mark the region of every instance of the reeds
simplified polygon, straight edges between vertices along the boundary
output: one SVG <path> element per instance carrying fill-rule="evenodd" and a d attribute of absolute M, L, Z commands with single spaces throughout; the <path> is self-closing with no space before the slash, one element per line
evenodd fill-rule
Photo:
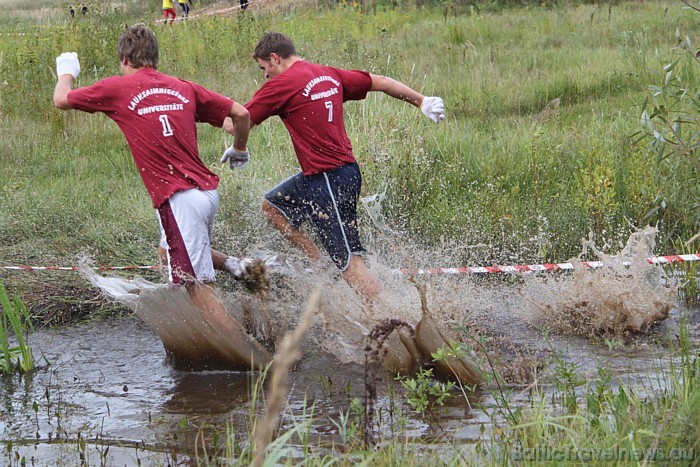
<path fill-rule="evenodd" d="M 0 305 L 2 309 L 2 315 L 0 319 L 0 351 L 2 355 L 0 362 L 0 373 L 10 373 L 15 370 L 24 373 L 34 370 L 34 360 L 32 351 L 27 340 L 29 331 L 33 329 L 28 311 L 20 298 L 16 297 L 11 300 L 3 284 L 0 282 Z M 12 334 L 17 345 L 9 344 Z"/>
<path fill-rule="evenodd" d="M 255 445 L 255 453 L 252 465 L 258 467 L 263 465 L 268 455 L 268 446 L 277 427 L 284 407 L 288 387 L 287 383 L 290 369 L 300 356 L 299 346 L 302 339 L 313 322 L 313 316 L 318 310 L 320 298 L 320 290 L 318 287 L 311 295 L 305 311 L 295 330 L 284 337 L 274 358 L 271 369 L 272 377 L 270 392 L 266 401 L 265 416 L 256 426 L 254 435 Z"/>

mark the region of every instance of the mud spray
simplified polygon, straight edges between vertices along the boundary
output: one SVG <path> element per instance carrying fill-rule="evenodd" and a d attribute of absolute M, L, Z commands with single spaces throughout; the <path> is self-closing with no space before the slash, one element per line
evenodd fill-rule
<path fill-rule="evenodd" d="M 648 227 L 632 234 L 625 247 L 618 255 L 612 256 L 600 252 L 592 240 L 583 241 L 583 257 L 589 250 L 605 264 L 601 270 L 593 271 L 576 264 L 581 262 L 578 258 L 572 261 L 575 267 L 569 277 L 555 276 L 547 278 L 540 276 L 529 281 L 522 291 L 522 297 L 535 307 L 534 312 L 521 317 L 534 326 L 560 333 L 581 335 L 604 334 L 622 337 L 646 331 L 651 326 L 666 318 L 676 302 L 677 290 L 661 268 L 650 264 L 646 259 L 654 255 L 655 240 L 657 232 L 654 228 Z"/>
<path fill-rule="evenodd" d="M 354 364 L 364 361 L 365 340 L 375 326 L 392 320 L 416 327 L 426 311 L 447 339 L 466 344 L 475 351 L 500 355 L 502 364 L 498 370 L 514 381 L 527 381 L 538 364 L 538 353 L 543 351 L 542 330 L 555 334 L 587 336 L 604 333 L 622 337 L 645 331 L 668 315 L 676 300 L 676 291 L 665 278 L 662 269 L 645 261 L 653 253 L 656 230 L 648 228 L 632 234 L 623 250 L 615 256 L 603 254 L 590 239 L 585 242 L 583 254 L 594 255 L 605 263 L 605 268 L 593 270 L 581 267 L 568 272 L 502 276 L 496 279 L 474 276 L 408 277 L 395 273 L 397 267 L 458 266 L 448 251 L 440 251 L 441 264 L 430 264 L 421 258 L 435 257 L 435 251 L 423 254 L 396 231 L 389 228 L 381 215 L 381 196 L 364 199 L 364 218 L 372 224 L 368 246 L 378 253 L 367 258 L 371 270 L 383 286 L 383 291 L 373 306 L 367 307 L 333 269 L 312 273 L 304 259 L 290 249 L 286 266 L 270 274 L 270 287 L 265 296 L 254 295 L 236 287 L 219 288 L 218 292 L 229 313 L 246 327 L 247 332 L 271 351 L 287 331 L 296 327 L 312 289 L 321 285 L 320 311 L 302 343 L 303 358 L 330 354 L 339 364 Z M 114 277 L 101 277 L 85 269 L 84 274 L 108 296 L 128 306 L 153 328 L 167 321 L 174 331 L 189 332 L 190 324 L 183 317 L 190 305 L 184 292 L 173 298 L 165 285 L 153 284 L 141 278 L 130 280 Z M 286 248 L 269 233 L 255 237 L 270 239 L 267 245 L 256 245 L 256 251 Z M 398 333 L 386 343 L 398 347 L 408 333 Z M 460 247 L 460 255 L 469 249 Z"/>

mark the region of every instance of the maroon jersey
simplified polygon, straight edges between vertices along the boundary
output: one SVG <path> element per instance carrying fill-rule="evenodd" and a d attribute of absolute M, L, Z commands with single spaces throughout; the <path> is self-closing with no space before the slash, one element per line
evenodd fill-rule
<path fill-rule="evenodd" d="M 116 76 L 104 79 L 90 86 L 69 91 L 68 100 L 72 108 L 89 112 L 102 112 L 117 123 L 126 138 L 140 175 L 156 209 L 175 192 L 197 187 L 202 190 L 217 189 L 219 177 L 208 169 L 201 160 L 198 153 L 196 122 L 204 122 L 221 127 L 233 104 L 231 99 L 206 89 L 195 83 L 182 80 L 163 74 L 152 68 L 144 68 L 129 76 Z"/>
<path fill-rule="evenodd" d="M 370 89 L 372 80 L 368 72 L 353 70 L 346 70 L 314 64 L 299 60 L 284 72 L 270 79 L 256 92 L 251 101 L 246 104 L 252 123 L 259 124 L 272 115 L 279 115 L 290 134 L 297 158 L 305 175 L 310 175 L 334 169 L 346 164 L 355 162 L 350 141 L 346 133 L 344 122 L 343 105 L 344 101 L 364 99 Z"/>

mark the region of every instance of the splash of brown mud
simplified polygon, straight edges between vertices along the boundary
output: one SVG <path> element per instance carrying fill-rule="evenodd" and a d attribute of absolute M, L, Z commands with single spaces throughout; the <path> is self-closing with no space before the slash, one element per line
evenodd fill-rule
<path fill-rule="evenodd" d="M 605 263 L 605 268 L 593 270 L 578 265 L 571 273 L 519 276 L 514 280 L 506 276 L 446 276 L 428 278 L 431 305 L 430 318 L 438 324 L 445 340 L 473 346 L 481 358 L 488 353 L 497 372 L 513 374 L 508 380 L 527 383 L 541 363 L 549 344 L 542 339 L 541 330 L 548 329 L 556 333 L 586 335 L 603 332 L 619 335 L 642 331 L 665 317 L 675 302 L 676 290 L 664 284 L 663 270 L 648 263 L 645 258 L 652 256 L 655 231 L 647 229 L 632 236 L 626 249 L 618 256 L 607 256 L 597 251 L 591 242 L 585 245 Z M 303 358 L 312 360 L 320 355 L 331 355 L 340 364 L 356 364 L 364 360 L 365 339 L 376 325 L 387 320 L 399 320 L 415 327 L 422 320 L 422 304 L 414 286 L 391 268 L 369 257 L 368 264 L 384 288 L 375 306 L 367 308 L 345 282 L 327 274 L 319 275 L 301 270 L 272 273 L 270 288 L 264 300 L 254 298 L 237 290 L 218 290 L 229 312 L 271 348 L 278 338 L 297 325 L 310 291 L 319 284 L 322 291 L 319 316 L 302 343 Z M 416 358 L 404 341 L 406 336 L 392 332 L 385 343 L 389 348 L 407 352 L 394 352 L 395 364 L 391 371 L 412 364 Z M 483 348 L 476 349 L 477 338 L 483 341 Z M 416 249 L 410 252 L 415 262 Z"/>
<path fill-rule="evenodd" d="M 169 284 L 154 284 L 140 278 L 128 280 L 117 277 L 103 277 L 86 267 L 82 267 L 81 272 L 94 286 L 98 287 L 107 295 L 132 309 L 160 338 L 167 353 L 169 362 L 175 367 L 191 370 L 203 370 L 222 369 L 235 370 L 264 369 L 271 359 L 270 355 L 253 337 L 249 335 L 239 321 L 223 309 L 202 307 L 195 305 L 184 287 L 173 287 Z"/>
<path fill-rule="evenodd" d="M 393 373 L 412 373 L 423 361 L 423 357 L 415 344 L 415 330 L 409 323 L 396 319 L 385 319 L 375 325 L 366 337 L 365 356 L 366 363 L 379 362 L 389 371 Z"/>
<path fill-rule="evenodd" d="M 433 354 L 437 352 L 442 348 L 450 348 L 450 341 L 446 338 L 433 318 L 427 306 L 426 288 L 425 284 L 420 285 L 416 283 L 421 299 L 422 318 L 416 327 L 415 343 L 426 358 L 431 358 Z M 468 357 L 459 358 L 450 355 L 446 359 L 435 361 L 435 365 L 438 370 L 443 376 L 451 379 L 455 379 L 470 386 L 476 386 L 484 383 L 484 378 L 478 366 Z"/>
<path fill-rule="evenodd" d="M 646 260 L 653 255 L 657 230 L 650 226 L 631 235 L 625 248 L 616 256 L 607 255 L 598 250 L 592 240 L 584 241 L 584 249 L 581 256 L 589 250 L 603 263 L 603 267 L 596 269 L 587 269 L 579 258 L 569 261 L 574 264 L 574 272 L 548 277 L 530 277 L 522 291 L 523 297 L 535 306 L 538 312 L 524 318 L 532 325 L 567 335 L 582 335 L 605 334 L 623 337 L 648 330 L 651 326 L 666 318 L 674 305 L 677 292 L 664 275 L 663 269 L 650 263 Z"/>
<path fill-rule="evenodd" d="M 249 290 L 264 295 L 268 292 L 270 284 L 266 266 L 264 262 L 259 259 L 254 259 L 247 269 L 248 273 L 242 280 L 245 287 Z"/>

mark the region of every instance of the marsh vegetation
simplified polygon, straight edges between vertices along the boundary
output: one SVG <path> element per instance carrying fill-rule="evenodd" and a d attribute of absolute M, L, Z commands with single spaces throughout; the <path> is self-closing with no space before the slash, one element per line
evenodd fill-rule
<path fill-rule="evenodd" d="M 154 27 L 162 47 L 160 69 L 246 102 L 264 79 L 249 55 L 262 32 L 274 29 L 292 35 L 303 58 L 345 68 L 357 68 L 388 75 L 445 100 L 447 119 L 436 127 L 402 103 L 376 95 L 348 106 L 346 122 L 364 177 L 364 194 L 381 202 L 360 212 L 364 239 L 401 306 L 404 297 L 417 314 L 415 287 L 390 279 L 393 268 L 561 262 L 581 254 L 581 238 L 592 240 L 601 254 L 618 255 L 632 233 L 650 225 L 658 229 L 653 255 L 699 252 L 698 122 L 700 13 L 682 1 L 463 2 L 459 1 L 269 2 L 241 13 L 193 17 L 198 12 L 230 7 L 232 3 L 196 2 L 192 19 L 166 27 L 161 24 L 159 5 L 128 1 L 92 5 L 88 16 L 69 18 L 66 3 L 26 0 L 2 6 L 0 73 L 0 265 L 73 266 L 87 257 L 95 266 L 156 264 L 157 223 L 125 142 L 116 125 L 104 116 L 57 112 L 52 105 L 54 57 L 66 50 L 78 51 L 83 68 L 80 86 L 120 72 L 115 45 L 123 24 L 143 21 Z M 474 352 L 489 378 L 481 390 L 452 387 L 424 372 L 379 382 L 374 412 L 368 410 L 366 369 L 346 365 L 332 379 L 335 360 L 325 360 L 328 347 L 313 348 L 302 360 L 290 404 L 268 452 L 268 461 L 322 465 L 432 463 L 437 444 L 445 463 L 501 464 L 541 453 L 544 446 L 609 455 L 614 464 L 623 453 L 645 452 L 665 461 L 697 462 L 700 446 L 696 427 L 700 406 L 697 318 L 697 265 L 676 264 L 680 301 L 662 325 L 636 332 L 587 332 L 572 336 L 541 321 L 521 320 L 530 303 L 512 297 L 525 280 L 518 276 L 442 278 L 429 281 L 431 307 L 451 328 L 460 345 L 446 352 Z M 67 368 L 82 361 L 60 356 L 81 353 L 66 336 L 62 351 L 26 374 L 4 378 L 0 389 L 7 409 L 0 417 L 7 462 L 17 465 L 35 449 L 51 457 L 58 438 L 68 446 L 67 466 L 77 459 L 99 465 L 142 436 L 157 465 L 185 457 L 203 464 L 247 464 L 253 460 L 252 434 L 265 402 L 262 375 L 185 375 L 158 368 L 161 356 L 141 328 L 99 354 L 152 370 L 131 373 L 140 381 L 126 384 L 81 372 L 71 384 Z M 284 125 L 272 120 L 251 132 L 252 165 L 240 173 L 218 165 L 218 157 L 230 141 L 219 129 L 200 127 L 201 156 L 221 177 L 221 205 L 213 246 L 241 256 L 264 251 L 285 254 L 303 267 L 304 261 L 265 221 L 258 205 L 264 192 L 297 168 Z M 126 309 L 108 301 L 72 271 L 2 271 L 0 275 L 9 299 L 1 301 L 42 329 L 41 343 L 51 345 L 51 333 L 72 332 L 65 325 L 119 315 L 128 330 L 133 324 Z M 272 284 L 274 306 L 299 316 L 313 284 L 284 276 Z M 195 378 L 170 405 L 145 404 L 119 411 L 117 403 L 143 384 L 144 401 L 166 397 L 168 383 Z M 344 299 L 324 305 L 350 315 L 357 303 L 331 282 L 326 291 Z M 190 411 L 189 403 L 217 400 L 224 400 L 219 417 Z M 234 283 L 223 280 L 218 285 L 234 303 L 253 301 Z M 148 413 L 147 429 L 133 430 L 123 422 Z M 217 390 L 211 398 L 189 390 L 205 382 Z M 110 337 L 99 323 L 92 347 Z M 532 296 L 540 299 L 553 280 L 538 284 Z M 132 390 L 107 397 L 116 385 Z M 32 429 L 40 436 L 40 450 L 31 441 Z M 160 280 L 159 272 L 143 272 L 151 280 Z M 580 259 L 597 259 L 590 249 Z M 526 369 L 517 378 L 516 361 Z M 57 387 L 50 377 L 66 378 Z M 145 359 L 132 345 L 150 353 Z M 98 374 L 100 365 L 84 364 Z"/>

